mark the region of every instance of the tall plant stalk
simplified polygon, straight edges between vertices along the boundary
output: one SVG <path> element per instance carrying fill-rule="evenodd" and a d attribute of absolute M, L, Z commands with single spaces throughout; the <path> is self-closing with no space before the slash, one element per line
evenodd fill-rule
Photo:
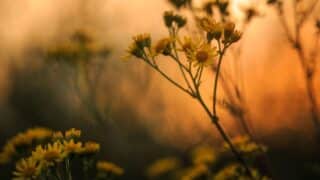
<path fill-rule="evenodd" d="M 198 101 L 209 117 L 211 121 L 215 126 L 222 138 L 228 145 L 231 151 L 234 155 L 238 161 L 244 168 L 246 173 L 249 177 L 253 178 L 249 166 L 246 162 L 243 156 L 236 148 L 222 126 L 219 121 L 218 114 L 216 109 L 217 99 L 218 82 L 220 71 L 217 71 L 214 79 L 213 88 L 213 111 L 210 111 L 208 105 L 204 101 L 200 90 L 201 78 L 203 71 L 203 66 L 199 66 L 196 71 L 196 73 L 192 72 L 191 63 L 189 60 L 189 65 L 185 66 L 181 61 L 177 52 L 175 48 L 175 42 L 173 42 L 174 54 L 170 55 L 177 64 L 182 73 L 183 78 L 185 83 L 187 84 L 187 89 L 182 85 L 170 77 L 163 71 L 159 67 L 153 56 L 151 60 L 145 52 L 141 58 L 151 67 L 155 70 L 172 84 Z M 221 68 L 223 57 L 227 48 L 230 44 L 223 46 L 223 50 L 219 48 L 218 55 L 218 60 L 217 69 Z M 173 34 L 174 38 L 176 38 L 176 34 Z M 149 53 L 153 50 L 149 49 Z M 218 46 L 221 47 L 221 45 Z"/>
<path fill-rule="evenodd" d="M 319 1 L 317 0 L 313 0 L 306 10 L 300 13 L 298 9 L 299 3 L 305 3 L 306 1 L 301 1 L 294 0 L 292 3 L 292 7 L 294 23 L 293 27 L 291 30 L 287 20 L 284 14 L 284 6 L 282 1 L 277 2 L 276 7 L 275 5 L 277 11 L 280 22 L 285 32 L 287 40 L 290 43 L 297 54 L 299 62 L 303 72 L 303 76 L 305 80 L 305 84 L 306 92 L 310 107 L 311 119 L 312 123 L 315 128 L 317 141 L 320 141 L 320 125 L 318 113 L 318 108 L 316 100 L 316 92 L 314 86 L 314 82 L 317 64 L 317 54 L 319 43 L 320 33 L 320 29 L 318 29 L 315 37 L 316 41 L 312 51 L 308 57 L 308 52 L 305 51 L 302 40 L 301 33 L 302 35 L 302 30 L 306 22 L 315 10 Z"/>

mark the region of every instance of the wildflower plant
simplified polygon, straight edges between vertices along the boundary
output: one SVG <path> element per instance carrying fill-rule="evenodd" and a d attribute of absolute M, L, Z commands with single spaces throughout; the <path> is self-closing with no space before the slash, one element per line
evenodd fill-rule
<path fill-rule="evenodd" d="M 311 119 L 316 131 L 317 140 L 319 141 L 320 137 L 320 119 L 318 114 L 319 110 L 317 106 L 316 98 L 315 81 L 315 75 L 317 71 L 317 63 L 319 47 L 320 31 L 320 24 L 319 17 L 316 16 L 316 9 L 319 2 L 318 0 L 293 0 L 291 5 L 282 0 L 268 0 L 267 3 L 276 11 L 279 20 L 283 29 L 288 43 L 292 46 L 296 53 L 298 57 L 303 73 L 305 81 L 307 97 L 310 105 Z M 305 27 L 308 20 L 312 20 L 314 25 L 314 42 L 310 51 L 305 47 L 307 46 L 302 37 L 304 36 L 303 28 Z M 290 10 L 292 14 L 294 20 L 292 25 L 288 19 L 288 12 L 284 12 L 287 10 Z M 290 8 L 284 8 L 290 5 Z"/>
<path fill-rule="evenodd" d="M 154 43 L 153 42 L 151 36 L 148 34 L 141 34 L 133 37 L 133 40 L 127 51 L 129 55 L 138 59 L 144 62 L 161 75 L 173 85 L 194 99 L 198 101 L 215 126 L 225 142 L 229 145 L 231 150 L 250 177 L 251 173 L 248 165 L 242 156 L 234 146 L 222 126 L 221 126 L 217 111 L 217 98 L 218 80 L 224 55 L 230 46 L 240 40 L 242 34 L 235 27 L 234 23 L 229 21 L 225 22 L 216 22 L 213 18 L 205 17 L 198 20 L 198 23 L 203 34 L 203 36 L 196 37 L 188 36 L 181 38 L 180 33 L 181 29 L 186 25 L 186 19 L 180 15 L 169 11 L 164 13 L 164 23 L 168 30 L 168 36 Z M 209 106 L 204 100 L 200 88 L 203 81 L 203 73 L 207 67 L 212 67 L 216 68 L 214 80 L 212 86 L 212 105 L 210 110 Z M 182 84 L 166 73 L 158 64 L 158 60 L 159 56 L 164 56 L 175 63 L 184 80 L 184 84 Z"/>
<path fill-rule="evenodd" d="M 100 144 L 93 141 L 83 142 L 80 140 L 81 136 L 81 131 L 73 128 L 63 133 L 59 131 L 57 132 L 42 128 L 33 128 L 35 129 L 30 129 L 23 133 L 21 133 L 9 140 L 3 149 L 0 155 L 2 159 L 1 166 L 8 165 L 14 163 L 15 167 L 12 173 L 14 180 L 37 180 L 48 179 L 69 180 L 82 173 L 84 179 L 115 179 L 123 174 L 124 170 L 115 164 L 105 161 L 98 161 L 96 157 L 100 150 Z M 17 137 L 25 139 L 23 148 L 17 144 Z M 82 172 L 78 170 L 79 171 L 74 172 L 72 166 L 76 166 L 82 169 Z M 41 139 L 43 141 L 33 141 Z M 9 152 L 8 147 L 11 147 Z"/>
<path fill-rule="evenodd" d="M 218 100 L 218 104 L 232 116 L 240 126 L 245 134 L 251 137 L 251 139 L 255 139 L 253 130 L 250 124 L 249 111 L 244 90 L 244 80 L 242 75 L 243 73 L 241 64 L 242 62 L 241 55 L 243 47 L 243 43 L 240 42 L 232 46 L 225 55 L 229 62 L 229 67 L 225 66 L 221 71 L 219 78 L 220 86 L 224 96 Z M 249 1 L 246 6 L 239 4 L 239 7 L 243 16 L 242 18 L 238 18 L 231 10 L 231 5 L 236 2 L 226 0 L 208 0 L 210 1 L 205 1 L 198 6 L 194 5 L 193 1 L 186 1 L 183 7 L 188 13 L 193 15 L 193 20 L 197 21 L 204 17 L 212 17 L 222 22 L 234 21 L 241 30 L 242 34 L 245 34 L 247 27 L 255 17 L 259 17 L 261 14 L 259 7 L 263 4 L 256 1 Z M 215 31 L 213 28 L 210 36 L 219 36 L 219 33 L 218 29 L 223 27 L 217 26 Z M 195 31 L 193 27 L 187 27 L 190 29 L 201 34 L 201 30 L 199 31 L 202 26 L 197 25 Z M 175 2 L 170 1 L 169 2 L 176 8 Z M 211 70 L 216 71 L 215 66 Z M 214 32 L 217 31 L 218 35 Z"/>
<path fill-rule="evenodd" d="M 94 121 L 98 123 L 103 123 L 105 119 L 105 115 L 101 111 L 97 104 L 97 95 L 98 87 L 105 63 L 106 58 L 110 52 L 108 48 L 104 45 L 100 44 L 94 39 L 94 35 L 89 31 L 85 29 L 79 29 L 74 32 L 69 38 L 65 39 L 61 42 L 56 45 L 51 46 L 45 50 L 45 59 L 52 67 L 71 70 L 67 72 L 69 75 L 69 79 L 73 86 L 74 93 L 80 101 L 82 107 L 84 107 L 89 113 Z"/>

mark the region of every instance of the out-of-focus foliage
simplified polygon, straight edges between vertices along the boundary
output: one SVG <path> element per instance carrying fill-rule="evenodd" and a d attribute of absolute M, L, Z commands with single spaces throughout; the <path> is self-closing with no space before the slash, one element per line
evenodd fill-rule
<path fill-rule="evenodd" d="M 146 176 L 150 179 L 181 179 L 185 180 L 206 179 L 221 180 L 244 179 L 242 180 L 251 179 L 247 175 L 243 166 L 237 163 L 234 159 L 230 158 L 231 153 L 229 148 L 224 145 L 218 148 L 207 145 L 201 145 L 194 148 L 189 154 L 187 158 L 169 157 L 157 160 L 146 169 Z M 261 179 L 265 180 L 270 179 L 266 173 L 263 164 L 267 163 L 266 159 L 262 160 L 266 149 L 261 150 L 262 145 L 257 144 L 253 142 L 246 136 L 237 137 L 232 140 L 238 150 L 245 155 L 246 160 L 250 163 L 250 169 L 254 179 Z"/>
<path fill-rule="evenodd" d="M 106 59 L 110 53 L 108 48 L 97 41 L 94 37 L 89 31 L 83 30 L 78 30 L 73 33 L 68 39 L 62 41 L 55 45 L 53 45 L 46 50 L 45 51 L 45 60 L 49 62 L 50 64 L 55 65 L 62 69 L 63 69 L 65 65 L 69 65 L 71 68 L 71 72 L 69 72 L 70 78 L 73 88 L 74 92 L 77 96 L 83 108 L 90 113 L 93 120 L 98 123 L 103 123 L 107 118 L 105 112 L 101 112 L 100 108 L 98 105 L 97 98 L 99 83 L 100 83 Z"/>

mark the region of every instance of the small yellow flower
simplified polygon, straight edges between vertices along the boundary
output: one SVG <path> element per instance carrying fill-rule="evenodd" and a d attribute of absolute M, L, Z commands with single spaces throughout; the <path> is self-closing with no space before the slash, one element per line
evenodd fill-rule
<path fill-rule="evenodd" d="M 239 31 L 236 30 L 231 34 L 230 39 L 230 43 L 233 43 L 239 41 L 237 40 L 241 40 L 240 39 L 242 35 L 243 34 Z"/>
<path fill-rule="evenodd" d="M 267 177 L 260 174 L 258 170 L 253 168 L 250 168 L 251 173 L 253 177 L 253 179 L 251 176 L 251 178 L 247 176 L 244 168 L 240 164 L 234 163 L 228 165 L 218 172 L 217 173 L 213 178 L 213 180 L 222 180 L 237 179 L 241 180 L 254 179 L 269 180 L 271 179 Z"/>
<path fill-rule="evenodd" d="M 163 16 L 165 24 L 168 28 L 170 28 L 174 25 L 175 25 L 179 28 L 182 28 L 187 22 L 186 18 L 182 17 L 181 15 L 175 14 L 174 15 L 173 11 L 165 11 L 164 15 Z"/>
<path fill-rule="evenodd" d="M 192 156 L 192 160 L 194 164 L 209 164 L 214 162 L 217 158 L 217 156 L 214 150 L 211 146 L 200 146 L 196 148 L 195 148 L 192 153 L 191 156 Z"/>
<path fill-rule="evenodd" d="M 149 47 L 150 49 L 151 45 L 151 39 L 150 34 L 144 33 L 145 34 L 140 34 L 133 37 L 133 40 L 137 46 L 138 47 L 141 49 L 146 48 L 144 47 Z"/>
<path fill-rule="evenodd" d="M 197 19 L 198 24 L 201 29 L 207 32 L 209 32 L 213 29 L 216 24 L 216 23 L 212 18 L 208 17 L 202 17 L 204 18 Z"/>
<path fill-rule="evenodd" d="M 52 136 L 53 139 L 56 140 L 60 140 L 64 138 L 63 133 L 60 131 L 56 131 L 58 132 L 54 132 Z"/>
<path fill-rule="evenodd" d="M 41 170 L 41 166 L 38 161 L 35 160 L 31 158 L 27 158 L 29 159 L 23 159 L 19 161 L 16 165 L 16 169 L 13 173 L 13 175 L 16 177 L 12 179 L 14 180 L 27 180 L 36 179 L 39 174 L 40 174 Z"/>
<path fill-rule="evenodd" d="M 65 137 L 69 139 L 70 138 L 79 138 L 81 135 L 81 130 L 78 130 L 74 128 L 71 129 L 65 132 Z"/>
<path fill-rule="evenodd" d="M 98 161 L 96 165 L 97 169 L 101 172 L 109 173 L 119 176 L 123 175 L 124 171 L 122 168 L 112 163 L 104 161 Z"/>
<path fill-rule="evenodd" d="M 126 51 L 128 54 L 128 56 L 125 56 L 124 59 L 127 59 L 131 57 L 132 56 L 136 57 L 137 58 L 143 58 L 144 56 L 144 51 L 137 46 L 135 42 L 134 42 L 132 43 L 131 43 Z"/>
<path fill-rule="evenodd" d="M 55 142 L 52 144 L 48 144 L 46 148 L 44 148 L 40 145 L 37 146 L 35 151 L 32 152 L 32 157 L 37 160 L 43 162 L 44 162 L 44 164 L 49 166 L 55 164 L 53 163 L 61 162 L 64 158 L 66 155 L 63 151 L 63 147 L 60 142 Z"/>
<path fill-rule="evenodd" d="M 79 153 L 79 154 L 86 155 L 90 155 L 96 153 L 100 150 L 100 146 L 99 144 L 95 142 L 90 141 L 85 143 L 83 148 L 82 149 Z"/>
<path fill-rule="evenodd" d="M 30 137 L 34 140 L 42 140 L 48 138 L 52 135 L 53 132 L 51 130 L 44 128 L 33 128 L 28 130 L 27 130 L 25 134 Z"/>
<path fill-rule="evenodd" d="M 201 44 L 200 48 L 199 48 L 193 52 L 190 53 L 187 57 L 189 60 L 195 63 L 195 66 L 208 66 L 214 64 L 215 57 L 217 56 L 217 52 L 216 48 L 211 46 L 210 44 L 204 43 L 202 44 Z"/>
<path fill-rule="evenodd" d="M 80 142 L 75 143 L 73 139 L 69 140 L 71 141 L 63 141 L 63 147 L 65 152 L 68 153 L 79 153 L 82 149 L 82 143 Z"/>
<path fill-rule="evenodd" d="M 161 39 L 157 42 L 153 48 L 155 52 L 156 56 L 157 54 L 170 55 L 171 53 L 171 46 L 172 40 L 169 38 L 165 38 Z"/>
<path fill-rule="evenodd" d="M 234 32 L 235 28 L 235 24 L 233 22 L 227 21 L 229 22 L 225 22 L 223 25 L 224 33 L 225 38 L 227 38 Z"/>
<path fill-rule="evenodd" d="M 146 173 L 148 177 L 157 177 L 179 168 L 181 164 L 179 160 L 180 159 L 178 159 L 174 157 L 167 157 L 169 158 L 165 158 L 158 160 L 155 162 L 149 167 L 148 168 Z"/>
<path fill-rule="evenodd" d="M 199 48 L 201 46 L 202 42 L 200 39 L 201 38 L 197 38 L 193 39 L 189 37 L 185 36 L 183 39 L 183 41 L 178 40 L 180 47 L 181 45 L 181 49 L 180 50 L 188 54 L 192 53 L 193 52 Z"/>
<path fill-rule="evenodd" d="M 261 147 L 263 151 L 265 151 L 267 150 L 265 146 L 259 145 L 252 141 L 250 139 L 248 136 L 238 136 L 234 138 L 233 137 L 232 142 L 234 145 L 240 152 L 244 153 L 248 153 L 248 154 L 257 152 L 261 151 L 260 150 Z M 224 147 L 228 150 L 230 149 L 228 145 L 226 144 L 224 144 Z"/>
<path fill-rule="evenodd" d="M 52 135 L 52 131 L 48 129 L 44 128 L 31 128 L 33 129 L 29 129 L 24 132 L 19 133 L 10 139 L 9 140 L 5 145 L 3 149 L 0 154 L 0 164 L 5 164 L 10 162 L 14 154 L 27 151 L 27 148 L 31 146 L 34 142 L 41 141 L 45 139 L 50 137 Z"/>
<path fill-rule="evenodd" d="M 193 167 L 189 168 L 182 177 L 181 180 L 193 180 L 201 177 L 206 175 L 207 174 L 209 170 L 207 166 L 203 164 L 198 164 Z"/>

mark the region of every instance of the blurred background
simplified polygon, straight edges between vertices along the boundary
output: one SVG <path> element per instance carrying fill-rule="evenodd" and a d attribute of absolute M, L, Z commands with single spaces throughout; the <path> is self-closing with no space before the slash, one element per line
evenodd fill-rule
<path fill-rule="evenodd" d="M 182 93 L 141 62 L 134 59 L 122 60 L 132 36 L 138 33 L 148 32 L 156 40 L 168 35 L 162 20 L 163 12 L 174 8 L 165 0 L 120 0 L 67 0 L 24 0 L 0 0 L 0 145 L 4 144 L 8 138 L 19 132 L 31 127 L 39 126 L 51 128 L 55 130 L 63 130 L 73 127 L 82 129 L 87 138 L 102 142 L 103 157 L 118 164 L 126 169 L 125 179 L 139 179 L 144 177 L 144 168 L 154 160 L 169 155 L 182 155 L 197 144 L 220 144 L 221 140 L 213 126 L 201 108 L 193 99 Z M 276 14 L 271 8 L 261 6 L 261 15 L 250 22 L 241 41 L 242 45 L 241 61 L 244 95 L 245 93 L 250 126 L 257 139 L 268 147 L 271 162 L 280 179 L 301 179 L 308 171 L 300 172 L 294 171 L 305 168 L 308 163 L 319 162 L 318 150 L 311 119 L 310 109 L 307 98 L 303 74 L 296 53 L 288 43 Z M 81 58 L 90 59 L 85 68 L 66 62 L 59 63 L 51 61 L 52 57 L 63 57 L 67 55 L 54 53 L 57 46 L 70 41 L 70 37 L 78 43 L 90 44 Z M 240 134 L 239 126 L 228 112 L 219 108 L 222 123 L 231 137 Z M 314 38 L 314 21 L 307 21 L 302 36 L 307 48 L 312 45 Z M 250 1 L 240 0 L 233 0 L 233 7 L 238 17 L 242 18 L 241 6 L 245 6 Z M 206 99 L 210 98 L 209 88 L 212 74 L 209 70 L 205 75 L 205 80 L 203 90 L 206 94 Z M 165 70 L 173 76 L 179 78 L 171 65 L 163 58 Z M 320 84 L 319 75 L 316 73 L 314 83 L 315 92 L 319 92 Z M 88 77 L 79 80 L 78 72 L 86 71 Z M 320 8 L 316 7 L 313 17 L 320 13 Z M 227 61 L 224 68 L 231 68 Z M 320 103 L 319 94 L 316 98 Z M 83 36 L 83 31 L 89 36 Z"/>

